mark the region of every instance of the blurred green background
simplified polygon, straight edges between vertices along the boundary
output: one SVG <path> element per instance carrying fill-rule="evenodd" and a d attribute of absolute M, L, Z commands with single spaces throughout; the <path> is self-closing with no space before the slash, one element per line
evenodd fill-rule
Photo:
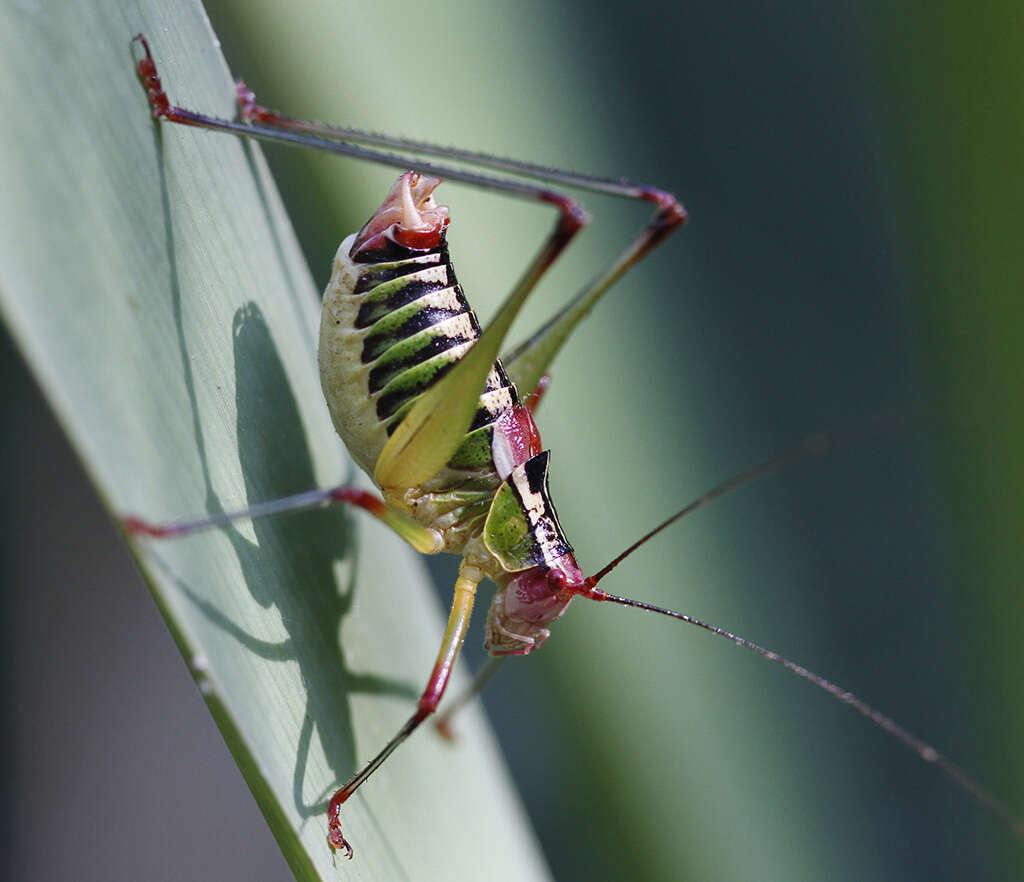
<path fill-rule="evenodd" d="M 625 564 L 605 587 L 707 618 L 780 651 L 849 688 L 925 737 L 1018 806 L 1024 805 L 1020 737 L 1020 388 L 1021 270 L 1016 217 L 1021 201 L 1019 12 L 1009 5 L 909 4 L 860 8 L 812 3 L 434 3 L 428 7 L 310 2 L 299 5 L 218 2 L 207 7 L 230 64 L 267 104 L 291 112 L 656 184 L 679 194 L 694 221 L 619 285 L 559 360 L 538 422 L 553 453 L 552 492 L 583 567 L 592 572 L 644 530 L 722 478 L 817 429 L 866 418 L 885 405 L 914 414 L 914 428 L 790 470 L 715 504 Z M 721 642 L 636 613 L 574 606 L 537 657 L 509 665 L 486 695 L 489 711 L 557 879 L 975 879 L 1019 876 L 1021 843 L 934 770 L 813 689 Z M 75 878 L 111 878 L 110 857 L 160 848 L 165 879 L 210 875 L 210 854 L 229 857 L 218 878 L 273 879 L 288 873 L 243 787 L 221 745 L 117 543 L 9 351 L 10 395 L 4 438 L 8 656 L 17 712 L 68 750 L 93 748 L 58 771 L 103 769 L 104 735 L 122 705 L 156 723 L 137 757 L 118 757 L 117 776 L 169 799 L 159 832 L 130 818 L 101 824 L 76 851 Z M 437 195 L 452 207 L 451 248 L 465 290 L 485 321 L 550 225 L 550 213 L 448 184 Z M 338 241 L 371 213 L 394 173 L 285 150 L 268 150 L 316 279 L 323 282 Z M 647 217 L 641 207 L 587 196 L 595 223 L 552 275 L 519 326 L 525 334 L 616 250 Z M 53 801 L 59 782 L 47 777 L 46 749 L 12 753 L 28 789 L 11 796 L 14 807 Z M 54 847 L 43 830 L 10 825 L 19 879 L 50 878 L 32 853 Z M 94 682 L 108 689 L 92 720 L 69 715 L 67 659 L 80 671 L 73 702 Z M 452 558 L 436 566 L 443 595 L 453 579 Z M 153 692 L 152 708 L 110 696 Z M 480 878 L 515 878 L 515 868 L 487 867 Z M 479 665 L 479 624 L 466 655 Z M 186 807 L 204 805 L 201 823 Z"/>

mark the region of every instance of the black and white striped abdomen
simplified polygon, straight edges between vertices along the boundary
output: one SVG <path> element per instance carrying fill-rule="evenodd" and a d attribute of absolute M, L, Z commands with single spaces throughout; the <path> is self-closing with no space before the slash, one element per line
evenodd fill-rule
<path fill-rule="evenodd" d="M 399 251 L 372 262 L 354 262 L 349 255 L 353 236 L 340 245 L 323 301 L 319 350 L 321 382 L 334 425 L 357 462 L 370 476 L 388 437 L 417 398 L 460 359 L 480 334 L 480 327 L 455 278 L 444 242 L 429 252 Z M 498 362 L 491 371 L 466 442 L 454 458 L 475 469 L 491 464 L 489 425 L 518 400 L 515 391 Z"/>

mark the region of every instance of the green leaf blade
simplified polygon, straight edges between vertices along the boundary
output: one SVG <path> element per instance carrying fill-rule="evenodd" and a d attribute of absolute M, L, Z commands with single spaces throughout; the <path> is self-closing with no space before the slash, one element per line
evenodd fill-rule
<path fill-rule="evenodd" d="M 132 65 L 130 38 L 145 30 L 172 99 L 223 116 L 233 115 L 231 79 L 201 10 L 193 4 L 70 4 L 39 19 L 22 10 L 0 12 L 4 46 L 0 92 L 10 136 L 0 140 L 0 280 L 3 314 L 110 510 L 158 521 L 237 507 L 286 493 L 356 478 L 323 406 L 315 365 L 316 295 L 260 151 L 233 138 L 153 122 Z M 180 648 L 297 879 L 335 878 L 342 868 L 351 879 L 476 878 L 481 862 L 499 859 L 524 879 L 547 877 L 490 736 L 477 712 L 468 713 L 454 751 L 429 732 L 420 733 L 347 807 L 342 819 L 357 851 L 356 862 L 342 866 L 326 846 L 325 798 L 403 722 L 433 660 L 442 627 L 419 560 L 388 532 L 369 525 L 358 544 L 347 514 L 332 510 L 232 527 L 179 540 L 133 542 L 134 552 Z"/>

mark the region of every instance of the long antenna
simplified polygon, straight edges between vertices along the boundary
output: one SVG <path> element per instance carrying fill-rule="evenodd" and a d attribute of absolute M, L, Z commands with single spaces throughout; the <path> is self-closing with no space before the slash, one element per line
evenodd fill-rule
<path fill-rule="evenodd" d="M 935 748 L 853 694 L 819 675 L 773 651 L 717 626 L 702 621 L 691 616 L 637 600 L 614 595 L 593 587 L 581 595 L 597 601 L 605 601 L 661 614 L 695 626 L 753 652 L 817 686 L 842 703 L 850 706 L 877 726 L 917 754 L 924 762 L 936 766 L 977 801 L 1004 822 L 1016 836 L 1024 840 L 1024 820 L 1015 814 L 1006 804 L 955 763 Z"/>
<path fill-rule="evenodd" d="M 801 460 L 819 456 L 863 439 L 903 428 L 908 419 L 908 413 L 903 409 L 884 409 L 877 412 L 871 417 L 848 427 L 811 434 L 795 445 L 730 477 L 688 504 L 644 535 L 587 580 L 591 586 L 595 585 L 631 554 L 655 536 L 677 521 L 725 494 Z"/>
<path fill-rule="evenodd" d="M 840 702 L 851 707 L 878 727 L 918 755 L 923 761 L 938 768 L 978 802 L 1006 824 L 1018 838 L 1024 839 L 1024 820 L 1013 812 L 1008 805 L 937 749 L 853 694 L 816 673 L 773 651 L 731 632 L 688 615 L 641 601 L 611 594 L 595 586 L 632 553 L 676 521 L 727 493 L 800 460 L 815 457 L 868 436 L 878 435 L 902 427 L 907 419 L 906 411 L 887 409 L 878 412 L 869 420 L 853 427 L 809 435 L 801 442 L 726 479 L 659 524 L 631 545 L 598 572 L 586 579 L 580 596 L 602 602 L 610 602 L 667 616 L 728 640 L 784 668 L 821 689 Z"/>

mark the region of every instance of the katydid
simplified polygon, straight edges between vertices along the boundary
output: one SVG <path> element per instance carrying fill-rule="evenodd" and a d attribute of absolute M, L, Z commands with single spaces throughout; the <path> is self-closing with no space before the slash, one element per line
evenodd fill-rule
<path fill-rule="evenodd" d="M 584 577 L 558 519 L 547 486 L 548 458 L 532 416 L 553 360 L 576 326 L 617 279 L 687 219 L 673 195 L 656 188 L 291 119 L 262 108 L 241 81 L 237 90 L 242 122 L 224 121 L 170 104 L 145 38 L 138 35 L 143 53 L 136 66 L 156 119 L 366 158 L 404 171 L 362 230 L 341 242 L 324 299 L 319 358 L 323 390 L 334 424 L 352 454 L 381 491 L 381 497 L 347 486 L 316 490 L 222 515 L 155 525 L 131 516 L 123 524 L 136 535 L 170 537 L 229 522 L 343 501 L 372 513 L 422 553 L 449 551 L 462 556 L 450 617 L 434 667 L 413 715 L 371 760 L 334 794 L 328 807 L 329 845 L 351 857 L 352 849 L 341 832 L 340 807 L 439 705 L 468 626 L 478 584 L 487 577 L 498 586 L 487 621 L 486 649 L 496 658 L 529 654 L 549 637 L 548 625 L 562 615 L 574 597 L 640 608 L 690 623 L 730 640 L 782 666 L 849 705 L 944 772 L 1024 838 L 1024 821 L 945 756 L 852 694 L 778 654 L 720 628 L 658 606 L 608 593 L 596 586 L 624 558 L 675 521 L 722 494 L 795 459 L 816 455 L 857 433 L 821 434 L 720 484 L 653 529 L 594 575 Z M 559 211 L 555 227 L 487 328 L 482 331 L 456 280 L 447 248 L 448 211 L 432 197 L 442 177 L 553 205 Z M 575 200 L 546 188 L 552 183 L 651 202 L 655 214 L 637 237 L 565 308 L 509 355 L 498 358 L 511 324 L 538 281 L 588 220 Z M 453 160 L 519 176 L 514 179 L 445 165 Z M 376 151 L 376 147 L 436 156 L 440 163 Z M 493 663 L 485 668 L 469 691 L 473 695 L 493 672 Z"/>

